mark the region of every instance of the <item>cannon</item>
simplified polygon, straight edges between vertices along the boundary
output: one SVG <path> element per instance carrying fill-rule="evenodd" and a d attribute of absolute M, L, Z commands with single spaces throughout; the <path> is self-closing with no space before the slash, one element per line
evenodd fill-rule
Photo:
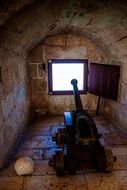
<path fill-rule="evenodd" d="M 101 134 L 99 134 L 95 123 L 93 119 L 90 115 L 87 110 L 84 110 L 82 104 L 77 84 L 78 83 L 76 79 L 71 79 L 71 83 L 73 87 L 73 92 L 75 101 L 75 105 L 76 109 L 69 112 L 64 112 L 64 126 L 59 127 L 57 131 L 53 134 L 52 139 L 52 140 L 56 142 L 57 146 L 55 153 L 49 161 L 49 165 L 54 167 L 56 171 L 57 176 L 62 176 L 67 172 L 70 174 L 74 175 L 78 169 L 94 169 L 98 172 L 108 172 L 112 171 L 113 166 L 113 162 L 115 162 L 116 158 L 113 154 L 110 147 L 105 143 L 101 140 Z"/>

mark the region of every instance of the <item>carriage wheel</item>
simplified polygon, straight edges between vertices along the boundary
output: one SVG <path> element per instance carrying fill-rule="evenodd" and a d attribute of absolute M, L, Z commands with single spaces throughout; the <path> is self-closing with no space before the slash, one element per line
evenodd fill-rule
<path fill-rule="evenodd" d="M 96 161 L 95 166 L 96 164 L 96 170 L 100 172 L 108 172 L 112 171 L 113 167 L 113 162 L 114 162 L 116 158 L 114 157 L 110 147 L 108 146 L 104 146 L 106 147 L 101 147 L 97 150 L 96 155 Z"/>
<path fill-rule="evenodd" d="M 106 172 L 108 172 L 112 171 L 113 167 L 113 162 L 116 161 L 114 156 L 113 155 L 113 154 L 110 147 L 108 146 L 106 146 L 105 148 L 104 146 L 106 158 Z"/>
<path fill-rule="evenodd" d="M 64 159 L 63 150 L 57 150 L 56 153 L 56 172 L 57 176 L 63 176 L 64 174 Z"/>

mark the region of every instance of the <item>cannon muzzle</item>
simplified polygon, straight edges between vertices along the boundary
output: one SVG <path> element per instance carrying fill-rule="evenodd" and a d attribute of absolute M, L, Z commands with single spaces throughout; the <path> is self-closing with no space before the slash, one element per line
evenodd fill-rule
<path fill-rule="evenodd" d="M 79 92 L 77 84 L 79 82 L 75 79 L 73 79 L 72 78 L 71 83 L 73 87 L 73 91 L 75 102 L 76 110 L 81 111 L 82 113 L 83 109 L 83 108 L 81 100 L 79 93 Z"/>

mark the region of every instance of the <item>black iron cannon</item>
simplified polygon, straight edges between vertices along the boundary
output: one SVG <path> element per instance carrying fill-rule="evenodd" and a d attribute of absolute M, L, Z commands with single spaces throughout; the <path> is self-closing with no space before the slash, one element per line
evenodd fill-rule
<path fill-rule="evenodd" d="M 77 82 L 76 78 L 71 81 L 71 83 L 73 86 L 73 92 L 75 101 L 75 105 L 76 109 L 69 112 L 64 112 L 64 127 L 60 126 L 62 127 L 58 128 L 58 131 L 53 134 L 52 140 L 55 141 L 58 146 L 58 147 L 55 152 L 55 154 L 49 162 L 49 165 L 54 167 L 58 176 L 63 176 L 66 170 L 70 174 L 75 174 L 78 169 L 86 168 L 87 169 L 96 169 L 96 171 L 101 172 L 107 172 L 111 171 L 113 166 L 113 162 L 116 161 L 116 157 L 113 156 L 112 152 L 110 147 L 106 144 L 101 143 L 101 136 L 98 132 L 96 125 L 94 121 L 87 111 L 84 110 L 82 104 L 78 89 Z"/>

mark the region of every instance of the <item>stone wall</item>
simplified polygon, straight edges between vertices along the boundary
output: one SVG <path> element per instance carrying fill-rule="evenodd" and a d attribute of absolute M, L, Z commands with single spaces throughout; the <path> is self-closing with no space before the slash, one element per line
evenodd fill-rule
<path fill-rule="evenodd" d="M 97 45 L 84 36 L 71 34 L 61 34 L 57 35 L 51 36 L 45 39 L 43 43 L 34 49 L 33 50 L 30 54 L 28 58 L 28 65 L 30 85 L 31 105 L 31 110 L 34 116 L 39 114 L 39 115 L 47 113 L 54 114 L 63 114 L 64 111 L 75 109 L 74 100 L 73 96 L 71 95 L 60 96 L 56 95 L 49 95 L 48 92 L 48 77 L 47 66 L 48 60 L 53 59 L 88 59 L 90 63 L 90 61 L 101 63 L 106 63 L 106 58 L 104 54 L 100 49 L 95 46 Z M 91 111 L 95 111 L 97 107 L 97 103 L 98 97 L 93 95 L 87 94 L 88 95 L 83 95 L 81 96 L 83 105 L 85 109 L 89 109 Z"/>
<path fill-rule="evenodd" d="M 27 90 L 27 81 L 26 66 L 26 62 L 23 57 L 18 56 L 11 52 L 7 52 L 9 53 L 4 53 L 1 57 L 1 63 L 0 61 L 1 70 L 0 91 L 0 144 L 0 168 L 3 164 L 3 163 L 7 161 L 5 158 L 9 155 L 11 150 L 16 146 L 16 143 L 17 137 L 21 136 L 21 135 L 23 131 L 24 127 L 28 125 L 29 115 L 29 100 Z M 1 55 L 3 53 L 1 52 L 0 52 Z"/>
<path fill-rule="evenodd" d="M 73 108 L 73 101 L 71 96 L 49 96 L 47 92 L 47 71 L 42 69 L 47 62 L 48 57 L 52 56 L 59 57 L 56 51 L 58 51 L 63 56 L 67 57 L 71 55 L 76 51 L 76 57 L 80 55 L 84 58 L 84 56 L 90 60 L 99 62 L 104 61 L 109 64 L 121 65 L 121 77 L 119 87 L 119 96 L 117 101 L 105 101 L 105 113 L 111 117 L 127 130 L 127 121 L 126 117 L 127 109 L 126 91 L 127 87 L 127 15 L 127 5 L 126 1 L 92 1 L 94 0 L 84 1 L 43 0 L 36 1 L 32 0 L 15 0 L 8 6 L 4 8 L 7 9 L 0 12 L 0 63 L 2 79 L 2 84 L 0 81 L 0 96 L 1 100 L 0 107 L 0 153 L 1 157 L 0 162 L 1 167 L 5 155 L 12 146 L 21 129 L 23 129 L 28 118 L 29 108 L 29 98 L 31 98 L 31 111 L 35 110 L 40 113 L 50 112 L 53 113 L 57 110 L 61 112 L 66 107 L 61 102 L 67 105 L 67 109 Z M 77 49 L 76 43 L 79 41 L 73 41 L 75 47 L 70 46 L 60 45 L 56 46 L 53 42 L 50 44 L 48 43 L 52 41 L 51 38 L 43 43 L 44 39 L 52 35 L 59 34 L 64 33 L 69 34 L 73 33 L 85 36 L 91 40 L 87 45 L 83 44 Z M 96 97 L 92 95 L 82 97 L 83 104 L 87 104 L 86 107 L 92 109 L 96 107 Z M 31 51 L 30 59 L 28 71 L 31 71 L 30 77 L 29 92 L 29 94 L 27 88 L 27 77 L 26 58 Z M 35 83 L 37 85 L 34 93 L 35 97 L 29 95 L 32 93 L 32 85 L 35 87 Z M 95 46 L 100 50 L 98 54 L 96 50 Z M 83 53 L 79 50 L 84 49 Z M 65 41 L 64 36 L 62 43 Z M 40 50 L 41 54 L 37 55 Z M 38 50 L 34 48 L 38 46 Z M 106 59 L 102 56 L 106 55 Z M 35 67 L 36 71 L 31 67 Z M 32 48 L 35 51 L 31 52 Z M 67 37 L 71 39 L 70 35 Z M 89 43 L 93 45 L 88 46 Z M 41 81 L 39 77 L 43 78 Z M 41 98 L 37 99 L 36 96 Z"/>
<path fill-rule="evenodd" d="M 105 99 L 104 107 L 104 111 L 107 116 L 113 119 L 114 123 L 115 121 L 123 131 L 127 132 L 127 118 L 126 120 L 127 116 L 127 60 L 124 56 L 123 58 L 124 64 L 121 64 L 121 72 L 119 84 L 118 98 L 117 101 L 113 101 L 111 100 Z"/>

